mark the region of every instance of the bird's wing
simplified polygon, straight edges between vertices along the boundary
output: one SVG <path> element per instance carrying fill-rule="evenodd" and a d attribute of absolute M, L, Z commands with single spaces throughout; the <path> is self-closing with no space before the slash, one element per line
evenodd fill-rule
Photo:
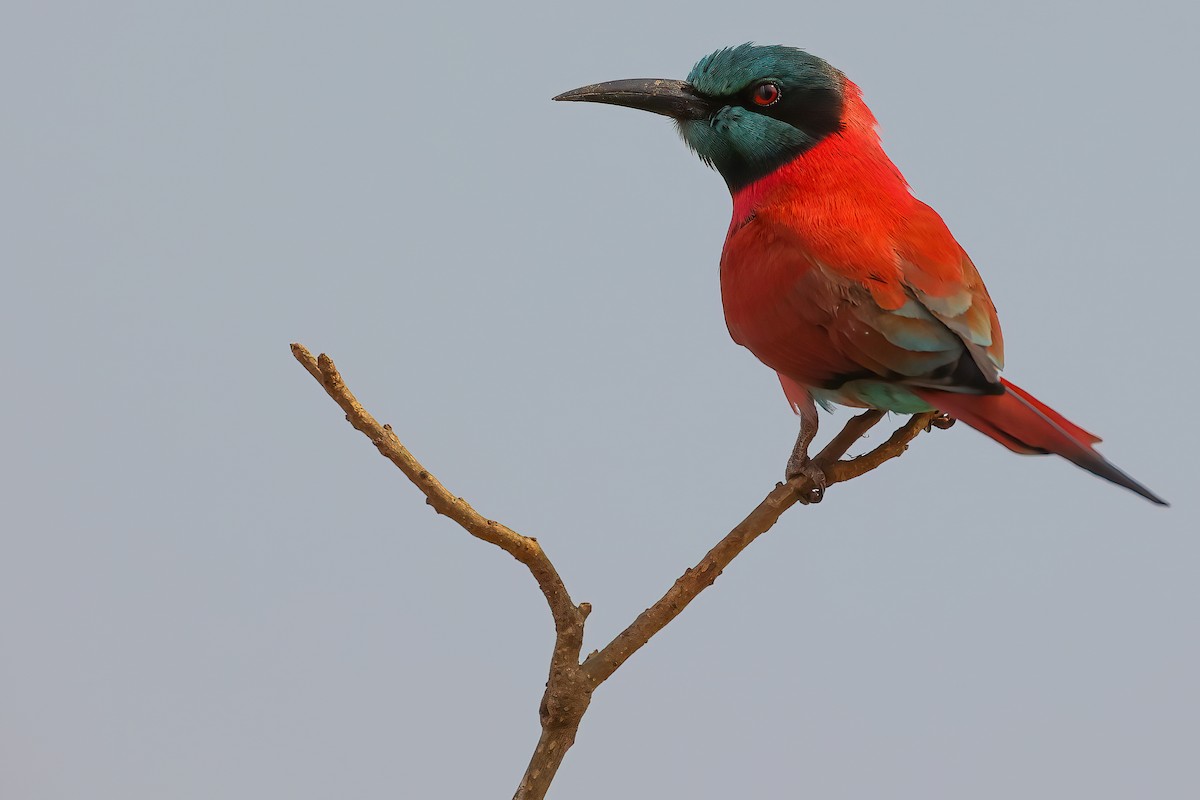
<path fill-rule="evenodd" d="M 901 260 L 905 283 L 924 307 L 960 337 L 973 358 L 991 382 L 997 379 L 996 371 L 1003 368 L 1003 339 L 995 307 L 974 264 L 954 238 L 940 216 L 927 205 L 917 202 L 897 240 L 897 254 Z"/>
<path fill-rule="evenodd" d="M 1003 364 L 1003 343 L 995 309 L 974 265 L 952 236 L 940 217 L 925 204 L 919 203 L 892 237 L 896 268 L 892 271 L 853 275 L 826 264 L 818 265 L 823 279 L 839 286 L 842 301 L 828 330 L 834 345 L 868 371 L 906 385 L 976 393 L 1000 392 L 999 371 Z"/>

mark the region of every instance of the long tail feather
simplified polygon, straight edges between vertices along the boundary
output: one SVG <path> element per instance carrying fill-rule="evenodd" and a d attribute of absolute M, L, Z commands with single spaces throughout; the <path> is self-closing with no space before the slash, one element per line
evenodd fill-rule
<path fill-rule="evenodd" d="M 1124 487 L 1157 504 L 1167 506 L 1166 502 L 1099 454 L 1092 446 L 1101 439 L 1076 425 L 1025 391 L 1007 381 L 1002 381 L 1008 391 L 1000 395 L 971 395 L 930 390 L 920 390 L 921 397 L 941 411 L 959 419 L 1016 452 L 1024 454 L 1053 453 L 1102 478 Z"/>

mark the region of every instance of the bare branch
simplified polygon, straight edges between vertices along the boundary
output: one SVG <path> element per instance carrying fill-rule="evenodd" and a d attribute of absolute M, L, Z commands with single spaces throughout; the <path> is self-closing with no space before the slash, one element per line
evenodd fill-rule
<path fill-rule="evenodd" d="M 868 410 L 850 419 L 839 433 L 837 433 L 815 459 L 824 464 L 832 463 L 839 459 L 860 439 L 883 418 L 885 412 L 874 410 Z"/>
<path fill-rule="evenodd" d="M 838 461 L 826 469 L 826 476 L 829 484 L 847 481 L 860 476 L 903 454 L 912 440 L 923 431 L 928 431 L 932 420 L 937 416 L 937 412 L 926 413 L 913 415 L 908 422 L 898 429 L 882 444 L 865 454 L 856 458 Z"/>
<path fill-rule="evenodd" d="M 506 526 L 482 516 L 466 501 L 452 493 L 418 461 L 396 436 L 389 425 L 380 425 L 349 390 L 331 359 L 323 354 L 316 358 L 302 345 L 294 343 L 290 346 L 294 356 L 342 409 L 351 425 L 369 438 L 381 454 L 401 470 L 425 495 L 436 512 L 451 519 L 473 536 L 503 549 L 527 567 L 547 600 L 554 620 L 556 634 L 547 687 L 540 709 L 543 734 L 515 797 L 521 800 L 544 796 L 566 752 L 573 743 L 579 723 L 589 703 L 594 685 L 579 665 L 585 620 L 591 609 L 588 603 L 575 605 L 558 573 L 536 539 L 519 534 Z"/>
<path fill-rule="evenodd" d="M 662 598 L 644 612 L 608 645 L 585 660 L 584 668 L 598 685 L 606 679 L 654 635 L 672 620 L 705 589 L 710 586 L 735 557 L 759 536 L 771 528 L 785 511 L 806 496 L 813 485 L 809 479 L 777 485 L 755 509 L 693 567 L 679 577 Z M 882 412 L 871 410 L 852 418 L 813 461 L 825 473 L 828 484 L 838 483 L 860 475 L 899 455 L 907 445 L 927 424 L 926 415 L 917 415 L 883 444 L 864 456 L 847 461 L 838 460 L 865 432 L 882 418 Z"/>
<path fill-rule="evenodd" d="M 480 515 L 469 503 L 453 494 L 419 462 L 398 439 L 389 425 L 380 425 L 352 395 L 330 358 L 323 354 L 316 358 L 300 344 L 291 344 L 293 355 L 346 413 L 346 419 L 365 436 L 426 495 L 428 504 L 472 535 L 506 551 L 528 568 L 546 599 L 554 619 L 556 634 L 547 687 L 540 708 L 542 734 L 513 800 L 539 800 L 544 797 L 568 749 L 573 745 L 578 727 L 595 689 L 720 576 L 725 567 L 756 538 L 771 528 L 787 509 L 809 495 L 814 486 L 809 478 L 779 485 L 694 567 L 687 570 L 661 598 L 604 648 L 579 663 L 585 621 L 591 609 L 587 602 L 575 606 L 559 574 L 536 540 Z M 881 412 L 869 411 L 852 418 L 814 459 L 830 485 L 859 476 L 902 454 L 910 441 L 929 426 L 934 413 L 915 415 L 880 445 L 858 458 L 839 460 L 854 443 L 883 418 Z"/>
<path fill-rule="evenodd" d="M 528 567 L 546 598 L 558 628 L 565 629 L 583 623 L 578 609 L 572 602 L 565 586 L 536 539 L 519 534 L 506 526 L 479 514 L 469 503 L 452 493 L 418 461 L 400 441 L 389 425 L 380 425 L 360 403 L 346 385 L 332 360 L 324 354 L 315 359 L 303 345 L 291 344 L 293 354 L 322 385 L 331 398 L 341 407 L 351 425 L 369 438 L 382 455 L 398 467 L 426 496 L 428 502 L 436 512 L 451 519 L 472 535 L 501 548 Z"/>

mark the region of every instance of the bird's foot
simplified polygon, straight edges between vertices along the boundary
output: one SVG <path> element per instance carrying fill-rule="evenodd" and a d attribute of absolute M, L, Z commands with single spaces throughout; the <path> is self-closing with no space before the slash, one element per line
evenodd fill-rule
<path fill-rule="evenodd" d="M 827 484 L 827 480 L 823 471 L 818 467 L 804 454 L 793 453 L 787 464 L 785 475 L 787 482 L 800 489 L 800 502 L 807 504 L 819 503 L 823 498 Z"/>
<path fill-rule="evenodd" d="M 952 427 L 955 423 L 956 419 L 945 413 L 940 413 L 931 418 L 925 430 L 929 432 L 935 427 L 942 430 Z"/>

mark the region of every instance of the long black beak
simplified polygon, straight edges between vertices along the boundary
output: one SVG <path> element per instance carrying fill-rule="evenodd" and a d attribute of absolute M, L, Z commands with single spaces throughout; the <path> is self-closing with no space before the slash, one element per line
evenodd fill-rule
<path fill-rule="evenodd" d="M 668 116 L 678 120 L 696 120 L 708 118 L 714 110 L 709 101 L 697 94 L 691 85 L 682 81 L 667 79 L 632 79 L 614 81 L 586 86 L 563 93 L 553 98 L 557 101 L 572 101 L 606 103 L 634 108 Z"/>

